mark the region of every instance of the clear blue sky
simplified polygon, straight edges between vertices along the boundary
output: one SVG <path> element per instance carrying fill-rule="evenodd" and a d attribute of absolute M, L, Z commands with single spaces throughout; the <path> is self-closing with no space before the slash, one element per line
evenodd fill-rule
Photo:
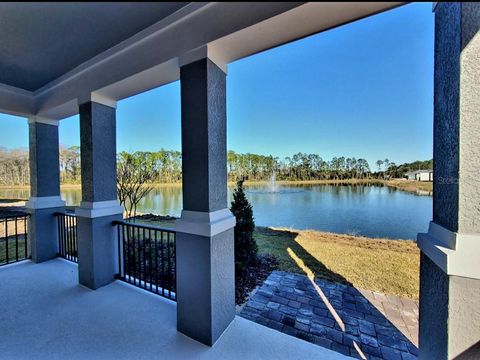
<path fill-rule="evenodd" d="M 227 85 L 228 148 L 242 153 L 249 152 L 285 157 L 297 152 L 318 153 L 328 161 L 334 156 L 361 157 L 368 159 L 373 171 L 377 159 L 388 158 L 398 164 L 419 159 L 423 160 L 432 158 L 433 88 L 433 17 L 431 3 L 415 3 L 270 50 L 229 64 Z M 176 82 L 119 102 L 118 106 L 117 147 L 119 151 L 170 149 L 180 150 L 180 83 Z M 0 146 L 12 148 L 29 146 L 26 121 L 0 114 Z M 60 143 L 67 145 L 79 145 L 78 115 L 60 122 Z"/>

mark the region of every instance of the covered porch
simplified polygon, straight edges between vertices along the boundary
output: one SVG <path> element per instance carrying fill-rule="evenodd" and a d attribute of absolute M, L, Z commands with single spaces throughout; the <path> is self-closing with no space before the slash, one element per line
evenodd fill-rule
<path fill-rule="evenodd" d="M 228 327 L 213 347 L 206 346 L 176 331 L 176 306 L 174 302 L 139 289 L 122 281 L 117 281 L 94 291 L 78 285 L 77 264 L 61 259 L 55 259 L 38 264 L 28 261 L 5 266 L 0 271 L 0 306 L 2 310 L 0 336 L 0 351 L 4 359 L 143 359 L 151 358 L 172 359 L 295 359 L 300 353 L 303 359 L 343 359 L 343 355 L 294 338 L 237 316 Z"/>
<path fill-rule="evenodd" d="M 0 72 L 0 111 L 28 118 L 30 151 L 31 197 L 28 203 L 28 247 L 32 259 L 0 268 L 0 351 L 8 358 L 202 358 L 242 359 L 279 358 L 343 358 L 341 354 L 291 337 L 235 316 L 233 232 L 235 221 L 227 206 L 226 86 L 228 63 L 263 50 L 403 5 L 399 3 L 264 3 L 70 4 L 42 4 L 42 12 L 32 4 L 1 4 L 0 23 L 8 24 L 2 54 L 12 66 Z M 480 315 L 476 309 L 480 296 L 480 273 L 476 262 L 480 255 L 478 134 L 479 38 L 480 13 L 478 4 L 440 3 L 434 6 L 436 21 L 435 46 L 434 213 L 428 234 L 419 234 L 418 246 L 422 249 L 419 354 L 422 359 L 448 359 L 460 356 L 475 356 L 480 350 Z M 116 280 L 120 276 L 152 288 L 152 277 L 132 273 L 125 260 L 125 241 L 115 225 L 121 223 L 123 211 L 117 200 L 116 175 L 116 106 L 118 101 L 180 79 L 181 89 L 183 212 L 175 227 L 175 240 L 165 248 L 174 251 L 175 265 L 167 271 L 174 279 L 175 303 Z M 76 224 L 60 230 L 57 216 L 65 211 L 65 203 L 60 196 L 58 123 L 73 114 L 80 114 L 82 202 L 75 210 Z M 61 252 L 78 261 L 78 265 L 54 258 Z M 109 27 L 106 16 L 124 26 Z M 133 240 L 147 239 L 144 232 Z M 24 52 L 18 50 L 17 43 L 24 44 Z M 81 29 L 76 33 L 69 32 L 70 28 Z M 25 25 L 14 22 L 25 18 Z"/>

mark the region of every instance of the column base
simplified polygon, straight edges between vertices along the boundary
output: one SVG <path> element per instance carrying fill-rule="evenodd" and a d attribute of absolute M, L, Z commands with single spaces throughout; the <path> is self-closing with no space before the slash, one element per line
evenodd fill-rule
<path fill-rule="evenodd" d="M 419 359 L 480 359 L 480 313 L 477 308 L 480 303 L 480 280 L 448 274 L 443 270 L 422 251 L 420 266 L 420 312 L 419 345 Z"/>
<path fill-rule="evenodd" d="M 234 231 L 235 219 L 227 208 L 213 213 L 205 213 L 186 211 L 182 211 L 182 218 L 176 222 L 177 300 L 177 329 L 186 335 L 204 344 L 212 346 L 218 339 L 235 317 L 235 281 L 234 258 Z"/>
<path fill-rule="evenodd" d="M 59 247 L 58 240 L 58 225 L 55 213 L 64 211 L 65 202 L 58 196 L 50 196 L 48 197 L 31 197 L 26 203 L 27 212 L 31 215 L 28 221 L 28 232 L 29 246 L 31 250 L 31 257 L 33 262 L 39 263 L 53 259 L 57 256 Z"/>
<path fill-rule="evenodd" d="M 78 256 L 78 275 L 80 284 L 94 290 L 106 285 L 112 282 L 118 272 L 118 243 L 116 227 L 112 225 L 114 221 L 118 221 L 123 219 L 122 213 L 123 208 L 119 207 L 117 201 L 105 201 L 107 202 L 88 203 L 86 208 L 77 208 L 75 212 L 77 216 Z"/>

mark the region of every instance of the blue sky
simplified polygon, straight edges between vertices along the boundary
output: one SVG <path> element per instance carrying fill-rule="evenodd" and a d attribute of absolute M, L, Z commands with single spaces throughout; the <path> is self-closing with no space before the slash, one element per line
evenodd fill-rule
<path fill-rule="evenodd" d="M 317 153 L 329 161 L 333 156 L 360 157 L 366 158 L 373 170 L 375 160 L 387 158 L 398 163 L 432 158 L 433 88 L 433 18 L 431 3 L 415 3 L 288 44 L 229 64 L 227 82 L 228 148 L 242 153 L 249 152 L 285 157 L 298 152 Z M 180 83 L 176 82 L 119 102 L 117 110 L 117 147 L 119 151 L 170 149 L 180 150 Z M 0 115 L 0 146 L 11 148 L 28 146 L 27 122 L 7 115 Z M 62 121 L 60 127 L 60 143 L 67 145 L 79 145 L 78 115 Z"/>

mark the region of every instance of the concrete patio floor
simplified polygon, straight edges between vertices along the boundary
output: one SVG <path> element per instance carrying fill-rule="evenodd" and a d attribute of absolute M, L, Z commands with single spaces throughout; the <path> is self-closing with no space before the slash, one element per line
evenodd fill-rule
<path fill-rule="evenodd" d="M 345 359 L 343 355 L 282 333 L 237 316 L 212 349 L 191 339 L 176 331 L 176 303 L 118 281 L 95 291 L 79 286 L 77 278 L 77 265 L 61 259 L 56 259 L 40 264 L 28 261 L 0 267 L 0 357 L 7 360 L 16 359 L 183 359 Z"/>

